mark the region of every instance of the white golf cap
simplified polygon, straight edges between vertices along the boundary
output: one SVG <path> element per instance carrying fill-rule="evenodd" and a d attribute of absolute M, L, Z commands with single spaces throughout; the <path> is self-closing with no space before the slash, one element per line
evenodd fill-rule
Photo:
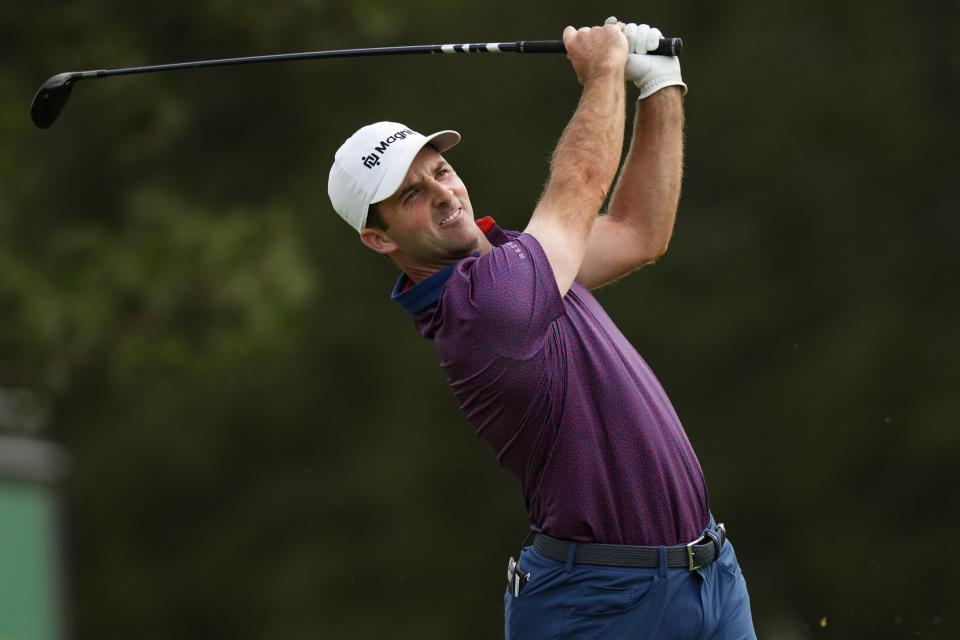
<path fill-rule="evenodd" d="M 341 217 L 358 231 L 362 230 L 367 218 L 369 205 L 387 199 L 397 191 L 417 153 L 430 142 L 441 153 L 456 145 L 462 136 L 456 131 L 446 130 L 425 136 L 400 123 L 382 121 L 361 128 L 343 143 L 336 153 L 328 181 L 328 193 L 334 208 Z"/>

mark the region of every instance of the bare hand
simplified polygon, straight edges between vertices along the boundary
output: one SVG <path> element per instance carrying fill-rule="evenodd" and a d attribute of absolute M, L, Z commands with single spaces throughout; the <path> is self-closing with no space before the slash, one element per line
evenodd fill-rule
<path fill-rule="evenodd" d="M 623 31 L 623 23 L 592 27 L 583 27 L 578 30 L 571 26 L 566 27 L 563 33 L 563 40 L 567 54 L 581 84 L 586 84 L 597 78 L 612 75 L 622 82 L 628 53 L 628 43 Z"/>

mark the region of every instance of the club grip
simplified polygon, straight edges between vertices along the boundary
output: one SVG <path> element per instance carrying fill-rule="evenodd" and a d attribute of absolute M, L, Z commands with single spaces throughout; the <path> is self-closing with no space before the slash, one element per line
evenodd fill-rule
<path fill-rule="evenodd" d="M 679 57 L 683 49 L 683 42 L 681 38 L 677 37 L 673 37 L 669 38 L 664 38 L 660 39 L 658 47 L 654 50 L 649 52 L 647 54 Z"/>
<path fill-rule="evenodd" d="M 523 53 L 565 53 L 566 50 L 561 40 L 535 40 L 531 41 L 523 41 L 519 42 L 518 52 Z M 683 42 L 681 38 L 676 37 L 661 39 L 658 47 L 654 50 L 648 52 L 648 55 L 657 55 L 678 57 L 682 53 L 683 47 Z"/>

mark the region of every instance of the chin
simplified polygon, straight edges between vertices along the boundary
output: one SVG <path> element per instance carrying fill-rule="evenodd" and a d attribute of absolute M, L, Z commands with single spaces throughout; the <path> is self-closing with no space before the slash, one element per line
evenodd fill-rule
<path fill-rule="evenodd" d="M 448 258 L 459 259 L 467 257 L 475 253 L 479 250 L 479 243 L 475 240 L 466 241 L 456 243 L 452 242 L 446 244 L 446 253 Z"/>
<path fill-rule="evenodd" d="M 465 255 L 468 255 L 477 251 L 478 251 L 481 245 L 481 235 L 482 233 L 479 228 L 474 225 L 473 228 L 474 233 L 464 240 L 464 247 Z"/>

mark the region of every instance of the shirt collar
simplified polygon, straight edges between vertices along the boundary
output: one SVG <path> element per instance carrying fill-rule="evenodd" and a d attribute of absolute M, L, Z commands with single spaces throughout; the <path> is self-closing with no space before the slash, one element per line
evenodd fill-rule
<path fill-rule="evenodd" d="M 391 292 L 391 299 L 396 302 L 411 315 L 418 315 L 439 300 L 445 284 L 452 274 L 458 263 L 454 263 L 411 286 L 410 280 L 406 274 L 401 274 Z M 499 230 L 493 218 L 489 216 L 476 220 L 476 224 L 487 237 L 493 242 Z M 473 256 L 480 256 L 476 252 Z"/>

